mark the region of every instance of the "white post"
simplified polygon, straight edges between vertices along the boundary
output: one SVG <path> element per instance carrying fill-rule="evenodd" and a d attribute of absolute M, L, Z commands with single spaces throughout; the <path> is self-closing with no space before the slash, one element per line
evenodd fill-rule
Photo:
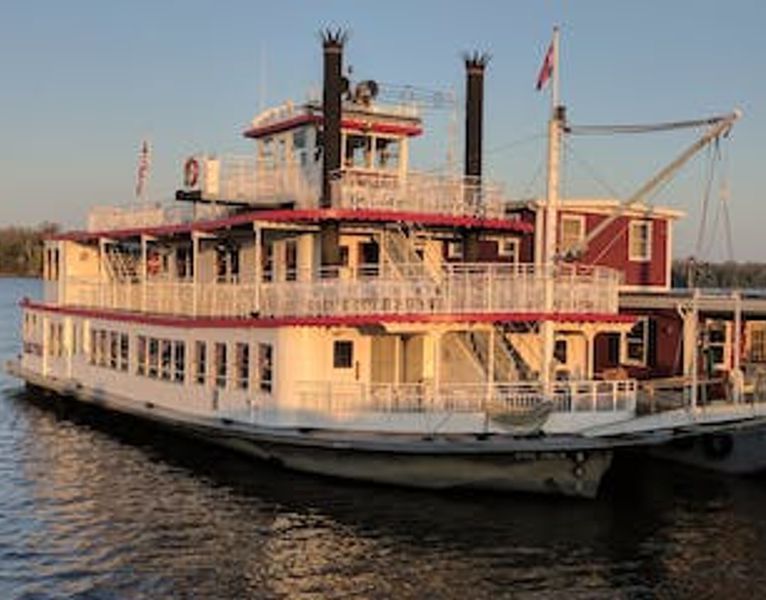
<path fill-rule="evenodd" d="M 106 241 L 103 237 L 99 237 L 98 243 L 99 243 L 99 308 L 105 308 L 105 286 L 106 282 L 105 263 L 106 258 L 105 255 L 105 249 Z"/>
<path fill-rule="evenodd" d="M 699 288 L 695 288 L 692 301 L 692 324 L 693 338 L 692 354 L 691 387 L 690 408 L 696 411 L 698 400 L 698 356 L 699 334 L 699 324 L 698 305 L 700 293 Z"/>
<path fill-rule="evenodd" d="M 734 305 L 734 341 L 732 373 L 733 399 L 736 402 L 740 402 L 742 398 L 743 385 L 744 381 L 741 369 L 741 327 L 742 323 L 741 318 L 741 295 L 738 291 L 733 293 Z"/>
<path fill-rule="evenodd" d="M 192 282 L 192 315 L 196 317 L 198 312 L 198 306 L 199 268 L 200 263 L 199 258 L 200 245 L 199 240 L 200 240 L 199 233 L 195 231 L 192 231 Z"/>
<path fill-rule="evenodd" d="M 557 215 L 559 172 L 559 156 L 560 140 L 562 125 L 558 112 L 555 107 L 549 122 L 548 167 L 545 239 L 543 269 L 545 286 L 544 291 L 544 310 L 546 317 L 542 324 L 543 350 L 542 371 L 541 376 L 545 394 L 550 392 L 551 375 L 554 343 L 554 333 L 555 323 L 549 318 L 555 307 L 554 299 L 555 289 L 554 285 L 557 238 Z M 557 72 L 557 65 L 554 65 L 554 73 Z"/>
<path fill-rule="evenodd" d="M 261 308 L 260 303 L 260 291 L 262 283 L 262 232 L 261 227 L 258 223 L 254 223 L 254 239 L 255 249 L 254 256 L 255 264 L 254 268 L 255 278 L 254 299 L 255 307 L 255 311 L 259 313 Z"/>

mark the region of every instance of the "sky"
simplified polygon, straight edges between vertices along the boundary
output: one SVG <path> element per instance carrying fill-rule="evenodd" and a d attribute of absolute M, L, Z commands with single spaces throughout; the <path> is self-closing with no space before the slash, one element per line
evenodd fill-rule
<path fill-rule="evenodd" d="M 299 102 L 322 81 L 319 30 L 328 26 L 349 28 L 351 34 L 343 59 L 355 78 L 455 92 L 462 103 L 464 87 L 463 51 L 489 51 L 485 93 L 485 172 L 488 178 L 503 183 L 511 197 L 526 197 L 544 192 L 545 131 L 550 98 L 535 90 L 535 80 L 555 23 L 561 26 L 561 91 L 571 124 L 636 123 L 693 119 L 742 109 L 744 116 L 716 152 L 702 152 L 651 200 L 688 212 L 674 232 L 675 256 L 697 253 L 702 259 L 730 258 L 725 244 L 722 207 L 728 207 L 733 235 L 733 259 L 766 261 L 766 248 L 762 243 L 766 209 L 761 189 L 766 133 L 766 35 L 766 3 L 759 0 L 632 1 L 604 0 L 343 1 L 339 0 L 264 2 L 175 0 L 89 1 L 0 0 L 0 225 L 34 225 L 48 219 L 74 228 L 83 224 L 89 206 L 133 203 L 139 149 L 143 139 L 150 139 L 153 154 L 149 188 L 152 199 L 169 200 L 180 185 L 184 157 L 197 152 L 247 154 L 253 147 L 240 134 L 259 109 L 291 99 Z M 686 130 L 672 133 L 596 138 L 567 137 L 562 186 L 566 196 L 627 196 L 695 139 L 700 131 Z M 423 169 L 443 169 L 451 146 L 462 162 L 462 113 L 442 110 L 426 112 L 426 134 L 412 145 L 413 166 Z M 700 226 L 706 196 L 708 220 L 699 244 Z M 457 141 L 448 124 L 454 117 L 460 123 Z"/>

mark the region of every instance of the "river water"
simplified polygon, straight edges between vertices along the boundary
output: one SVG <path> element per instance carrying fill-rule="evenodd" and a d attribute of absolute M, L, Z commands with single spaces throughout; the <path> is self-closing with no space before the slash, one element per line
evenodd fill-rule
<path fill-rule="evenodd" d="M 766 478 L 728 478 L 634 458 L 618 460 L 595 501 L 512 495 L 454 493 L 445 495 L 347 483 L 296 474 L 189 441 L 143 423 L 65 405 L 52 407 L 55 398 L 27 393 L 19 382 L 4 374 L 0 376 L 0 598 L 499 598 L 747 598 L 763 596 L 766 582 Z M 39 294 L 39 281 L 0 279 L 0 357 L 3 361 L 19 352 L 17 299 Z"/>

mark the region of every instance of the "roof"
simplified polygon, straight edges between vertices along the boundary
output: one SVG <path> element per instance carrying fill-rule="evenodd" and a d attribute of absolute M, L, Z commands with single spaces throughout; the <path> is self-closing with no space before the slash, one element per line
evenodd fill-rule
<path fill-rule="evenodd" d="M 581 213 L 611 215 L 622 206 L 623 200 L 610 198 L 568 198 L 559 200 L 559 211 L 575 211 Z M 647 218 L 654 216 L 673 220 L 682 218 L 686 215 L 685 211 L 665 206 L 657 206 L 645 203 L 636 203 L 622 213 L 626 216 Z M 541 198 L 530 201 L 531 208 L 538 207 L 545 207 L 546 200 Z"/>
<path fill-rule="evenodd" d="M 482 218 L 478 217 L 396 211 L 334 209 L 279 209 L 271 210 L 250 211 L 224 218 L 186 223 L 112 230 L 90 231 L 72 231 L 54 235 L 47 239 L 56 240 L 95 240 L 99 238 L 121 238 L 138 237 L 142 235 L 157 236 L 167 236 L 195 232 L 207 232 L 260 222 L 306 222 L 313 223 L 325 221 L 386 222 L 409 222 L 427 225 L 486 229 L 524 234 L 533 232 L 533 224 L 515 220 Z"/>

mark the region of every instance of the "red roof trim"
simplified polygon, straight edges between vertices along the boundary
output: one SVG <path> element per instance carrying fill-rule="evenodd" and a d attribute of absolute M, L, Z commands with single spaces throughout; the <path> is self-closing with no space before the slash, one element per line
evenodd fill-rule
<path fill-rule="evenodd" d="M 343 119 L 340 126 L 345 129 L 354 130 L 365 132 L 383 133 L 413 137 L 423 133 L 423 129 L 419 126 L 358 119 Z M 323 119 L 321 115 L 304 114 L 281 121 L 258 127 L 252 127 L 243 132 L 244 137 L 255 139 L 289 130 L 302 125 L 313 123 L 322 123 Z"/>
<path fill-rule="evenodd" d="M 329 220 L 375 222 L 391 222 L 400 221 L 442 226 L 493 229 L 522 233 L 531 233 L 534 229 L 533 224 L 516 220 L 500 219 L 488 219 L 476 217 L 399 211 L 362 210 L 340 209 L 279 209 L 275 210 L 254 211 L 216 220 L 162 226 L 100 231 L 74 231 L 52 236 L 50 240 L 85 240 L 89 239 L 137 237 L 143 234 L 153 236 L 169 235 L 194 231 L 212 231 L 229 227 L 256 222 L 317 222 Z"/>
<path fill-rule="evenodd" d="M 535 312 L 527 313 L 511 312 L 489 313 L 401 314 L 378 314 L 343 316 L 309 317 L 251 318 L 215 317 L 185 317 L 63 306 L 54 306 L 26 299 L 19 302 L 22 307 L 46 312 L 91 318 L 169 327 L 194 328 L 268 328 L 298 326 L 325 327 L 374 325 L 384 323 L 435 323 L 524 322 L 549 320 L 559 322 L 584 323 L 633 323 L 637 319 L 635 315 L 595 313 L 553 313 Z"/>

